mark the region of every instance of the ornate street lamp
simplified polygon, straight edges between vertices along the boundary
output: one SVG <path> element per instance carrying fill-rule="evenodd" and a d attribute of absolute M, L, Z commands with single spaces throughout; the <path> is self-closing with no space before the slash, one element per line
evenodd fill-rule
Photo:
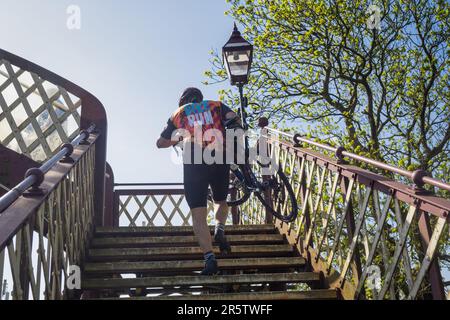
<path fill-rule="evenodd" d="M 246 119 L 245 109 L 248 104 L 247 100 L 243 94 L 243 86 L 248 83 L 253 56 L 253 46 L 246 40 L 242 37 L 240 32 L 237 28 L 236 24 L 234 24 L 234 29 L 230 38 L 223 48 L 223 62 L 228 74 L 231 84 L 237 86 L 239 89 L 241 105 L 240 115 L 244 129 L 247 130 L 248 126 Z"/>
<path fill-rule="evenodd" d="M 240 100 L 241 104 L 240 113 L 241 122 L 244 130 L 248 130 L 247 116 L 245 109 L 248 105 L 247 99 L 243 94 L 243 86 L 248 83 L 251 67 L 253 55 L 253 46 L 241 36 L 241 34 L 237 28 L 236 24 L 234 24 L 234 29 L 230 38 L 223 48 L 223 62 L 228 74 L 231 84 L 239 88 Z M 246 162 L 248 161 L 249 153 L 249 141 L 247 136 L 244 137 L 245 155 Z"/>
<path fill-rule="evenodd" d="M 234 30 L 228 42 L 223 46 L 223 56 L 224 64 L 231 82 L 231 84 L 240 87 L 248 83 L 249 76 L 252 62 L 253 50 L 253 46 L 241 36 L 241 34 L 237 28 L 236 24 L 234 24 Z"/>

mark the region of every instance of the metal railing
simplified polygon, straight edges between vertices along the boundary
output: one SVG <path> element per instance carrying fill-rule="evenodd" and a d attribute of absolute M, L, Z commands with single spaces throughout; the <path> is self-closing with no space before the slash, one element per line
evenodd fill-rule
<path fill-rule="evenodd" d="M 426 184 L 445 190 L 450 191 L 450 184 L 443 182 L 428 175 L 428 173 L 423 170 L 409 171 L 372 159 L 349 152 L 341 147 L 334 147 L 320 143 L 314 141 L 303 137 L 299 134 L 294 135 L 271 128 L 265 128 L 269 134 L 275 134 L 280 135 L 293 141 L 295 146 L 300 146 L 300 142 L 307 145 L 314 146 L 322 150 L 325 150 L 335 154 L 337 160 L 342 163 L 345 157 L 351 159 L 370 165 L 377 168 L 391 172 L 395 174 L 398 174 L 409 179 L 413 182 L 417 192 L 424 191 L 423 187 Z"/>
<path fill-rule="evenodd" d="M 285 134 L 273 129 L 269 129 L 262 134 L 266 139 L 271 158 L 275 158 L 289 178 L 295 192 L 299 206 L 299 217 L 291 224 L 273 221 L 277 227 L 308 261 L 310 270 L 323 273 L 327 287 L 338 289 L 345 299 L 446 299 L 442 274 L 443 264 L 440 257 L 448 254 L 450 248 L 449 233 L 449 223 L 450 201 L 436 196 L 423 188 L 425 183 L 439 188 L 443 183 L 447 191 L 448 185 L 418 172 L 414 173 L 353 154 L 342 149 L 328 146 L 294 135 Z M 183 198 L 182 184 L 167 186 L 160 184 L 121 184 L 116 186 L 133 188 L 115 191 L 115 215 L 120 216 L 121 226 L 190 225 L 189 209 Z M 265 209 L 255 197 L 251 197 L 245 204 L 231 210 L 233 223 L 242 224 L 264 224 L 268 222 Z M 405 177 L 412 180 L 414 184 L 410 186 L 392 178 L 346 163 L 344 157 L 350 158 Z M 336 157 L 330 157 L 321 152 L 299 146 L 300 142 L 332 153 Z"/>
<path fill-rule="evenodd" d="M 0 284 L 4 279 L 13 284 L 12 299 L 57 299 L 75 297 L 78 291 L 67 290 L 67 281 L 71 265 L 82 266 L 85 248 L 94 227 L 107 224 L 111 219 L 105 212 L 106 148 L 107 126 L 105 109 L 98 99 L 79 86 L 27 60 L 0 49 L 0 145 L 0 160 L 8 166 L 2 167 L 0 197 Z"/>
<path fill-rule="evenodd" d="M 184 195 L 184 187 L 182 183 L 124 183 L 115 185 L 113 204 L 115 220 L 117 226 L 125 227 L 146 226 L 188 226 L 192 225 L 191 218 L 191 214 Z M 209 217 L 212 221 L 213 204 L 209 202 Z"/>
<path fill-rule="evenodd" d="M 76 282 L 71 289 L 69 279 L 71 267 L 82 268 L 86 250 L 94 228 L 94 184 L 97 134 L 91 134 L 93 127 L 79 135 L 70 146 L 66 145 L 53 157 L 40 168 L 30 169 L 24 182 L 0 199 L 2 206 L 9 205 L 0 215 L 0 280 L 10 277 L 13 287 L 12 298 L 17 300 L 38 299 L 64 299 L 76 297 Z"/>
<path fill-rule="evenodd" d="M 28 170 L 23 181 L 0 198 L 0 214 L 28 190 L 33 187 L 33 189 L 29 192 L 40 192 L 39 186 L 42 182 L 45 175 L 58 161 L 72 161 L 70 157 L 75 147 L 81 143 L 85 143 L 90 134 L 94 130 L 95 126 L 92 126 L 90 129 L 83 131 L 69 144 L 64 144 L 60 149 L 60 151 L 43 164 L 40 168 L 33 168 Z"/>
<path fill-rule="evenodd" d="M 7 157 L 12 166 L 7 173 L 0 176 L 2 185 L 6 186 L 0 191 L 0 195 L 22 182 L 22 177 L 26 170 L 36 164 L 30 165 L 31 161 L 19 161 L 20 157 L 13 152 L 20 154 L 39 163 L 46 162 L 62 151 L 59 146 L 69 143 L 78 136 L 82 129 L 87 129 L 92 123 L 100 134 L 96 143 L 95 176 L 95 196 L 96 224 L 101 225 L 107 220 L 104 214 L 107 124 L 106 113 L 102 103 L 93 95 L 77 85 L 42 67 L 6 51 L 0 49 L 0 102 L 0 144 L 9 150 Z M 29 178 L 23 187 L 30 183 L 33 178 Z"/>
<path fill-rule="evenodd" d="M 299 216 L 295 222 L 288 224 L 276 221 L 278 227 L 309 261 L 311 270 L 323 272 L 330 287 L 338 288 L 346 299 L 423 299 L 431 297 L 435 299 L 446 299 L 441 270 L 444 266 L 439 257 L 448 255 L 450 247 L 449 234 L 449 223 L 450 201 L 436 196 L 423 189 L 424 182 L 439 188 L 443 184 L 448 191 L 449 185 L 418 173 L 413 173 L 347 152 L 340 148 L 334 148 L 296 136 L 269 129 L 263 133 L 269 144 L 269 149 L 290 179 L 299 203 Z M 348 157 L 413 179 L 415 186 L 408 186 L 384 176 L 347 164 L 342 157 Z M 265 223 L 265 211 L 255 199 L 251 199 L 242 210 L 241 223 Z M 336 155 L 336 159 L 328 157 L 322 153 L 301 147 L 300 142 L 329 151 Z"/>

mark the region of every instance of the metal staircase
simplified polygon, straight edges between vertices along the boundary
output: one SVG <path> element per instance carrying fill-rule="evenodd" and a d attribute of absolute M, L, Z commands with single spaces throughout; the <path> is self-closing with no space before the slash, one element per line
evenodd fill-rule
<path fill-rule="evenodd" d="M 97 297 L 115 299 L 180 299 L 219 300 L 246 299 L 250 300 L 291 299 L 337 299 L 336 290 L 321 289 L 321 278 L 319 273 L 305 271 L 305 259 L 299 255 L 294 246 L 290 245 L 273 225 L 239 225 L 227 227 L 228 240 L 232 246 L 232 253 L 226 256 L 220 255 L 218 247 L 215 248 L 222 275 L 208 277 L 199 275 L 199 270 L 203 269 L 203 256 L 195 238 L 191 227 L 142 227 L 98 228 L 92 241 L 83 273 L 82 289 L 96 293 Z"/>

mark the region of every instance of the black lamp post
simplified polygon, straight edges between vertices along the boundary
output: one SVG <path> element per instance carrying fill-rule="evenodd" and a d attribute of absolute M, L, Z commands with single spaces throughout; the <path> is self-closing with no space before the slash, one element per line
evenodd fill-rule
<path fill-rule="evenodd" d="M 241 115 L 243 122 L 244 128 L 247 129 L 247 124 L 244 115 L 245 109 L 247 106 L 247 100 L 243 95 L 243 86 L 248 83 L 251 67 L 253 55 L 253 46 L 241 36 L 241 34 L 237 28 L 236 24 L 234 24 L 234 29 L 230 38 L 223 48 L 223 55 L 224 65 L 227 71 L 231 84 L 237 86 L 239 89 L 241 105 Z"/>

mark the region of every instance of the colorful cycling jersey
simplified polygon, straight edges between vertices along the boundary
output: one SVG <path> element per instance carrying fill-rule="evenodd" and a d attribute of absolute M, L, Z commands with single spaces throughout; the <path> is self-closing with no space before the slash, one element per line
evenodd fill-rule
<path fill-rule="evenodd" d="M 192 103 L 182 106 L 176 110 L 168 121 L 167 125 L 161 135 L 164 139 L 171 139 L 174 131 L 178 129 L 184 129 L 188 131 L 193 138 L 197 126 L 197 128 L 201 127 L 202 133 L 202 137 L 206 137 L 205 133 L 209 130 L 214 129 L 220 131 L 223 138 L 225 135 L 225 129 L 223 125 L 223 121 L 227 113 L 232 111 L 229 107 L 218 101 L 208 101 L 206 100 L 199 103 Z M 210 138 L 204 138 L 209 141 L 203 141 L 203 146 L 206 146 L 215 140 Z M 213 136 L 216 137 L 216 136 L 213 132 Z"/>

